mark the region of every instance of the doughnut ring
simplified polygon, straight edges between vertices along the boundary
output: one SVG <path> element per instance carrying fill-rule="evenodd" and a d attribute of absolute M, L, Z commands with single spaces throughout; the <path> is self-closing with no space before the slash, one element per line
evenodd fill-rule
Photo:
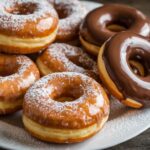
<path fill-rule="evenodd" d="M 43 54 L 37 58 L 37 65 L 42 75 L 47 75 L 51 73 L 58 72 L 76 72 L 84 74 L 89 76 L 97 80 L 99 79 L 99 77 L 97 65 L 95 61 L 79 47 L 71 46 L 67 44 L 59 43 L 55 43 L 51 45 L 43 52 Z"/>
<path fill-rule="evenodd" d="M 40 1 L 36 0 L 10 0 L 4 0 L 0 2 L 0 48 L 1 46 L 0 51 L 2 52 L 16 54 L 25 54 L 34 53 L 39 51 L 46 47 L 55 40 L 57 30 L 58 26 L 58 18 L 57 14 L 55 10 L 51 4 L 45 0 Z"/>
<path fill-rule="evenodd" d="M 79 27 L 81 22 L 85 16 L 86 15 L 86 11 L 84 7 L 82 5 L 78 0 L 56 0 L 54 1 L 53 2 L 54 8 L 55 8 L 58 14 L 60 20 L 59 22 L 59 26 L 56 39 L 57 42 L 77 43 L 77 41 L 79 34 Z"/>
<path fill-rule="evenodd" d="M 88 13 L 88 14 L 85 19 L 80 28 L 80 39 L 81 43 L 86 50 L 92 54 L 97 55 L 100 49 L 100 48 L 104 42 L 117 33 L 121 31 L 130 31 L 146 37 L 150 37 L 150 23 L 147 18 L 143 13 L 136 9 L 125 5 L 117 4 L 109 4 L 98 8 Z"/>
<path fill-rule="evenodd" d="M 39 79 L 39 72 L 36 66 L 29 58 L 25 56 L 5 55 L 0 55 L 0 87 L 1 91 L 0 94 L 0 115 L 9 114 L 21 109 L 24 95 L 26 91 L 35 81 Z"/>
<path fill-rule="evenodd" d="M 118 99 L 124 104 L 131 107 L 135 108 L 139 108 L 145 105 L 146 106 L 150 101 L 150 41 L 149 41 L 145 38 L 141 36 L 131 32 L 121 32 L 116 35 L 107 41 L 102 47 L 99 53 L 98 58 L 98 65 L 100 76 L 103 82 L 111 94 Z M 136 67 L 140 72 L 141 73 L 137 74 L 132 70 L 132 66 Z M 130 60 L 133 60 L 132 65 Z M 139 63 L 134 63 L 137 62 Z"/>
<path fill-rule="evenodd" d="M 39 139 L 45 141 L 57 143 L 69 143 L 80 142 L 90 137 L 96 133 L 101 129 L 108 118 L 109 112 L 109 102 L 106 94 L 103 88 L 96 81 L 89 77 L 79 73 L 66 72 L 68 73 L 54 73 L 46 76 L 41 79 L 34 84 L 28 91 L 25 96 L 23 107 L 23 122 L 25 127 L 30 134 Z M 68 101 L 65 97 L 69 97 Z M 64 98 L 62 101 L 62 96 Z"/>

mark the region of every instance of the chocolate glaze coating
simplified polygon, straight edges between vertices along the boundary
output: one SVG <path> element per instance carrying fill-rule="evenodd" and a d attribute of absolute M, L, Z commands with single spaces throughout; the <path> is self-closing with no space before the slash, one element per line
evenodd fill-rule
<path fill-rule="evenodd" d="M 112 31 L 107 28 L 107 26 L 115 24 L 120 25 L 126 28 L 127 31 L 131 31 L 135 33 L 139 34 L 143 36 L 148 37 L 150 36 L 150 24 L 147 17 L 141 12 L 138 10 L 134 8 L 126 6 L 127 5 L 113 4 L 108 4 L 98 8 L 90 12 L 86 17 L 83 24 L 82 25 L 81 30 L 80 32 L 83 37 L 86 40 L 94 44 L 100 45 L 102 44 L 109 38 L 115 34 L 117 33 L 113 31 Z"/>
<path fill-rule="evenodd" d="M 105 49 L 103 55 L 103 59 L 107 70 L 109 75 L 118 88 L 123 94 L 126 98 L 132 98 L 139 101 L 150 100 L 150 42 L 146 39 L 141 36 L 138 35 L 130 32 L 122 32 L 118 34 L 117 34 L 109 40 L 106 42 Z M 129 64 L 129 60 L 132 59 L 137 59 L 135 58 L 139 58 L 139 60 L 145 68 L 146 73 L 145 77 L 136 75 L 132 70 Z"/>

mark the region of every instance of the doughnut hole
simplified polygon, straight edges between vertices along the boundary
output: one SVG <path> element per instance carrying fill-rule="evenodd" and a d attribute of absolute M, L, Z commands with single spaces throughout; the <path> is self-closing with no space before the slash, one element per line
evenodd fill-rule
<path fill-rule="evenodd" d="M 18 70 L 19 66 L 16 62 L 15 60 L 11 59 L 7 59 L 7 61 L 6 59 L 3 63 L 1 59 L 0 64 L 1 67 L 0 68 L 0 76 L 3 77 L 9 76 L 15 74 Z"/>
<path fill-rule="evenodd" d="M 75 79 L 71 80 L 68 79 L 64 81 L 56 81 L 53 86 L 54 87 L 54 91 L 50 94 L 50 97 L 54 100 L 60 102 L 71 102 L 76 100 L 82 96 L 84 92 L 83 93 L 83 88 L 78 79 L 76 81 Z"/>
<path fill-rule="evenodd" d="M 37 4 L 33 3 L 24 3 L 20 4 L 16 3 L 14 6 L 7 8 L 5 8 L 6 11 L 11 14 L 18 15 L 29 15 L 34 13 L 37 8 Z"/>
<path fill-rule="evenodd" d="M 78 66 L 88 70 L 91 70 L 92 66 L 93 68 L 93 63 L 91 63 L 85 59 L 85 62 L 84 59 L 81 58 L 82 61 L 80 61 L 80 57 L 78 56 L 72 56 L 74 57 L 67 56 L 68 59 L 72 62 Z M 88 58 L 87 57 L 87 59 L 88 59 Z"/>
<path fill-rule="evenodd" d="M 121 18 L 123 19 L 118 19 L 117 21 L 117 19 L 113 21 L 109 22 L 106 24 L 106 28 L 112 32 L 119 32 L 124 31 L 130 28 L 131 25 L 133 21 L 131 20 L 133 19 Z"/>
<path fill-rule="evenodd" d="M 107 29 L 113 32 L 118 32 L 125 31 L 127 28 L 123 26 L 116 24 L 111 24 L 107 26 Z"/>
<path fill-rule="evenodd" d="M 69 16 L 69 11 L 67 9 L 69 8 L 65 9 L 67 8 L 64 6 L 58 5 L 56 5 L 54 6 L 56 10 L 60 20 L 61 19 L 67 18 L 68 14 Z"/>
<path fill-rule="evenodd" d="M 138 76 L 145 77 L 149 75 L 150 75 L 150 66 L 149 62 L 148 62 L 143 58 L 141 58 L 143 57 L 139 55 L 135 55 L 135 56 L 130 58 L 129 61 L 129 65 L 134 74 L 136 74 Z"/>

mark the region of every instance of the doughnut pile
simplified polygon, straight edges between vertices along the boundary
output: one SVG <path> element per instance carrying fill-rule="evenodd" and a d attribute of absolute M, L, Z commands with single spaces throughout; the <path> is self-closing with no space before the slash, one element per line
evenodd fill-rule
<path fill-rule="evenodd" d="M 117 4 L 107 4 L 88 13 L 81 26 L 80 35 L 80 41 L 87 51 L 95 55 L 98 55 L 99 50 L 103 43 L 118 32 L 123 31 L 128 31 L 133 32 L 146 37 L 150 36 L 150 27 L 148 18 L 141 12 L 138 10 L 134 8 L 125 5 Z"/>
<path fill-rule="evenodd" d="M 33 136 L 43 141 L 57 143 L 74 143 L 84 141 L 99 132 L 109 118 L 110 108 L 110 103 L 109 101 L 110 95 L 121 102 L 125 106 L 136 108 L 149 107 L 150 101 L 150 20 L 143 13 L 136 9 L 125 5 L 115 4 L 104 5 L 89 12 L 83 7 L 80 1 L 74 0 L 4 0 L 0 2 L 0 84 L 0 115 L 10 115 L 22 109 L 22 118 L 25 129 Z"/>

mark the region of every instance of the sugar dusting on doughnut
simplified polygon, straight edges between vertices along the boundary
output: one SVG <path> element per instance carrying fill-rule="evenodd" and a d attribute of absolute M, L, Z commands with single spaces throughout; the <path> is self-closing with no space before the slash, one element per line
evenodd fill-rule
<path fill-rule="evenodd" d="M 83 64 L 85 64 L 85 66 L 90 66 L 88 67 L 92 66 L 91 67 L 96 74 L 98 72 L 96 64 L 81 48 L 74 47 L 66 44 L 62 44 L 56 43 L 52 45 L 51 45 L 49 49 L 51 49 L 47 52 L 49 52 L 51 56 L 52 55 L 54 59 L 59 60 L 61 60 L 67 69 L 70 69 L 67 71 L 74 72 L 78 72 L 76 71 L 83 73 L 85 73 L 85 69 L 81 68 L 83 67 L 78 66 L 69 60 L 65 55 L 70 56 L 78 56 L 79 58 L 79 62 Z"/>
<path fill-rule="evenodd" d="M 84 52 L 84 50 L 78 47 L 69 45 L 64 43 L 55 43 L 51 45 L 44 51 L 44 53 L 38 57 L 36 62 L 37 62 L 38 67 L 42 75 L 45 75 L 56 72 L 77 72 L 82 73 L 93 78 L 98 81 L 99 81 L 97 64 L 96 63 L 88 54 Z"/>
<path fill-rule="evenodd" d="M 60 28 L 68 30 L 72 30 L 72 28 L 75 28 L 78 24 L 79 26 L 79 24 L 85 15 L 86 14 L 86 10 L 85 9 L 78 0 L 64 0 L 66 1 L 59 0 L 55 0 L 55 4 L 58 8 L 56 9 L 64 9 L 69 12 L 65 12 L 68 14 L 68 17 L 64 19 L 60 19 L 59 26 Z M 57 31 L 60 32 L 61 32 L 61 30 Z"/>
<path fill-rule="evenodd" d="M 92 116 L 99 112 L 99 108 L 102 107 L 103 107 L 104 103 L 101 93 L 101 89 L 99 86 L 99 84 L 90 78 L 82 74 L 69 72 L 67 73 L 57 73 L 43 77 L 42 79 L 37 82 L 30 88 L 25 96 L 26 102 L 29 108 L 28 110 L 30 115 L 32 115 L 32 111 L 30 111 L 33 107 L 36 109 L 38 108 L 39 110 L 45 117 L 46 118 L 47 113 L 44 114 L 44 112 L 48 112 L 50 116 L 51 112 L 55 113 L 55 118 L 59 117 L 63 117 L 63 113 L 67 113 L 73 115 L 71 116 L 77 117 L 76 115 L 78 111 L 78 113 L 81 118 L 79 119 L 84 120 L 85 125 L 89 120 L 90 122 L 91 116 Z M 76 76 L 79 76 L 83 82 L 80 84 L 81 88 L 83 88 L 85 93 L 90 96 L 93 97 L 93 104 L 95 106 L 91 106 L 90 103 L 87 102 L 85 106 L 84 107 L 86 108 L 81 107 L 85 100 L 86 97 L 82 96 L 76 100 L 75 101 L 67 102 L 67 101 L 62 103 L 49 98 L 49 94 L 54 90 L 49 84 L 48 86 L 49 81 L 55 79 L 56 77 L 59 82 L 59 77 L 60 78 L 65 77 L 71 82 Z M 89 109 L 89 115 L 84 111 L 88 109 Z M 57 116 L 58 113 L 61 113 L 62 116 Z M 73 126 L 78 126 L 78 124 L 74 124 Z M 65 83 L 61 82 L 60 82 L 60 87 L 62 83 L 63 84 Z M 51 109 L 49 109 L 49 106 L 52 105 Z M 97 96 L 97 100 L 94 100 L 95 97 L 96 98 Z M 86 85 L 82 84 L 85 83 Z M 94 87 L 94 91 L 93 89 Z"/>
<path fill-rule="evenodd" d="M 0 83 L 8 82 L 8 81 L 12 82 L 16 81 L 18 84 L 17 86 L 21 88 L 26 88 L 30 85 L 35 82 L 38 77 L 37 73 L 38 74 L 39 74 L 37 69 L 35 73 L 35 71 L 34 66 L 33 63 L 28 57 L 24 56 L 15 56 L 16 58 L 16 63 L 19 67 L 16 73 L 12 74 L 13 75 L 6 76 L 4 77 L 0 76 Z M 29 76 L 24 76 L 24 73 L 27 73 L 28 75 Z M 31 70 L 30 74 L 28 70 L 30 70 L 30 69 L 34 69 L 34 70 Z"/>
<path fill-rule="evenodd" d="M 46 18 L 47 16 L 47 14 L 51 14 L 53 16 L 57 16 L 56 11 L 55 13 L 54 9 L 50 9 L 52 8 L 52 5 L 51 5 L 45 0 L 39 2 L 38 0 L 10 0 L 2 0 L 4 1 L 0 1 L 0 6 L 1 4 L 0 11 L 0 27 L 4 29 L 11 28 L 15 31 L 22 29 L 24 26 L 28 21 L 36 22 L 40 19 L 38 18 Z M 16 4 L 20 5 L 23 4 L 27 4 L 30 3 L 35 4 L 37 8 L 36 8 L 32 14 L 22 15 L 17 15 L 17 11 L 16 14 L 12 14 L 8 12 L 7 13 L 7 9 L 11 9 L 11 8 L 15 7 Z"/>
<path fill-rule="evenodd" d="M 77 41 L 78 38 L 79 26 L 85 16 L 87 12 L 85 8 L 82 5 L 80 1 L 76 0 L 55 0 L 53 1 L 49 0 L 49 4 L 50 3 L 54 5 L 54 7 L 58 13 L 59 18 L 60 18 L 58 31 L 56 41 L 59 42 L 64 42 Z"/>

